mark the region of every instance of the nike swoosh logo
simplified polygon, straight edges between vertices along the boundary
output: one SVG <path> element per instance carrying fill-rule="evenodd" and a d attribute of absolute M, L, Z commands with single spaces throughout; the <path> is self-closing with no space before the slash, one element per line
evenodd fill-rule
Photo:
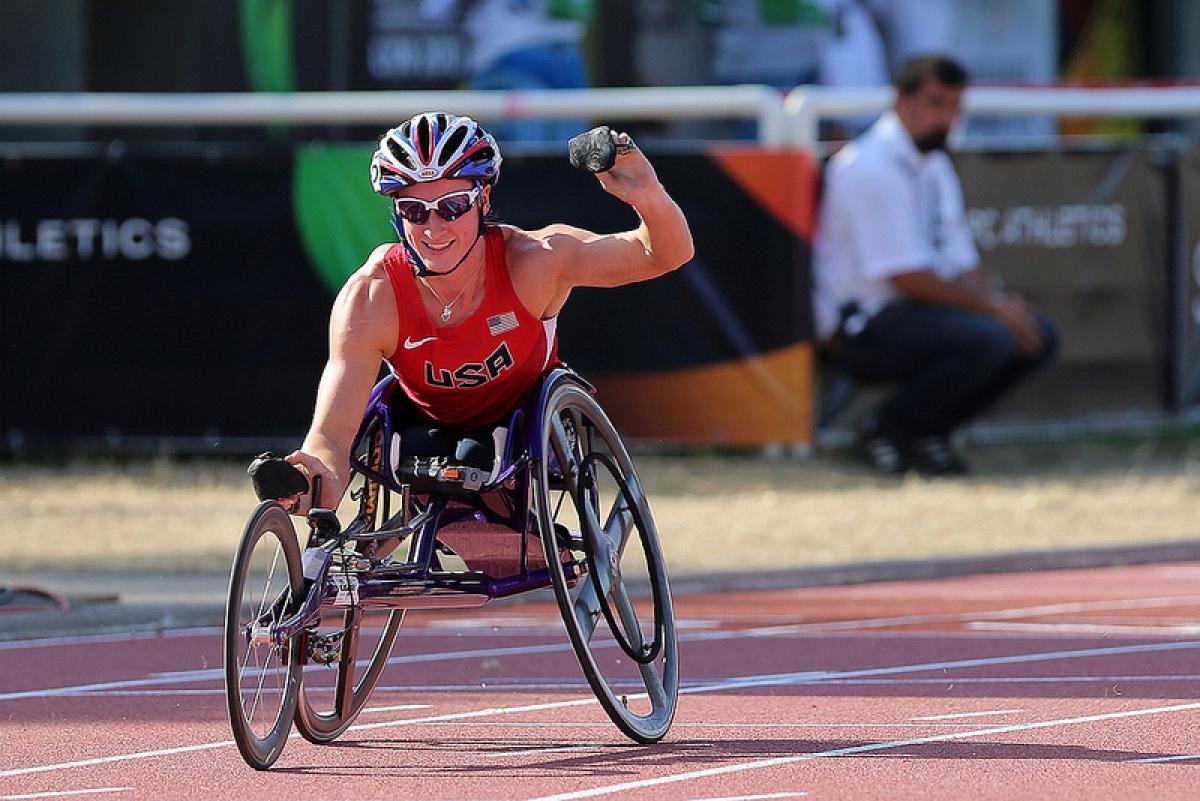
<path fill-rule="evenodd" d="M 404 343 L 404 349 L 414 349 L 437 339 L 436 335 L 416 341 L 412 341 L 411 338 L 407 337 Z"/>

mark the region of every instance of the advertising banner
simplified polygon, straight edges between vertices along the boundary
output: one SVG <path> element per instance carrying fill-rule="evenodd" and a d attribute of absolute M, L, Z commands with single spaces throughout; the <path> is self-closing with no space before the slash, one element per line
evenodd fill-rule
<path fill-rule="evenodd" d="M 1170 258 L 1167 246 L 1167 170 L 1159 166 L 1161 154 L 1151 150 L 1124 149 L 1119 151 L 986 153 L 957 154 L 954 159 L 961 176 L 969 220 L 984 265 L 1001 276 L 1008 288 L 1026 294 L 1059 328 L 1063 344 L 1057 362 L 1022 386 L 994 415 L 1027 419 L 1064 419 L 1090 413 L 1161 408 L 1167 397 L 1168 321 Z"/>
<path fill-rule="evenodd" d="M 311 410 L 313 391 L 325 353 L 329 292 L 308 265 L 293 224 L 289 189 L 291 157 L 287 152 L 202 152 L 192 149 L 137 153 L 99 152 L 72 158 L 7 159 L 3 168 L 4 193 L 0 193 L 0 295 L 4 300 L 0 432 L 20 438 L 57 441 L 100 436 L 269 436 L 305 430 Z"/>
<path fill-rule="evenodd" d="M 816 189 L 815 169 L 806 155 L 736 147 L 695 154 L 654 155 L 655 170 L 689 218 L 697 255 L 685 268 L 652 281 L 613 289 L 576 289 L 559 319 L 560 355 L 597 385 L 606 410 L 628 436 L 686 442 L 712 442 L 743 445 L 811 441 L 811 327 L 807 265 Z M 332 292 L 380 238 L 365 222 L 381 220 L 380 199 L 363 190 L 362 169 L 370 150 L 357 146 L 300 150 L 297 155 L 297 194 L 299 229 L 312 263 Z M 562 157 L 518 156 L 505 159 L 502 179 L 492 198 L 500 220 L 531 230 L 558 221 L 602 232 L 631 229 L 639 223 L 632 209 L 604 192 L 593 177 L 572 169 Z"/>
<path fill-rule="evenodd" d="M 0 365 L 6 378 L 0 397 L 0 437 L 32 442 L 101 437 L 201 437 L 218 444 L 223 437 L 297 437 L 306 429 L 325 356 L 329 307 L 339 286 L 377 244 L 393 240 L 386 201 L 370 192 L 366 169 L 372 146 L 206 148 L 182 146 L 79 152 L 75 157 L 7 159 L 0 205 L 0 295 L 7 300 Z M 806 156 L 739 149 L 654 156 L 660 178 L 682 205 L 694 232 L 697 256 L 687 267 L 652 282 L 609 290 L 577 289 L 560 317 L 560 354 L 599 386 L 601 402 L 628 436 L 680 441 L 743 444 L 810 441 L 811 358 L 807 268 L 816 174 Z M 570 169 L 564 157 L 508 158 L 493 200 L 502 221 L 531 229 L 561 221 L 601 232 L 636 227 L 633 210 L 605 193 L 593 177 Z"/>

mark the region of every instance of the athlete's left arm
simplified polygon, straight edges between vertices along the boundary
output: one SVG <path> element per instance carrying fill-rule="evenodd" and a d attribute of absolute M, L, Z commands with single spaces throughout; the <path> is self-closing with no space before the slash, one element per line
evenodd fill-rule
<path fill-rule="evenodd" d="M 690 229 L 682 212 L 660 183 L 653 167 L 640 149 L 634 148 L 618 154 L 614 166 L 608 171 L 595 174 L 601 185 L 609 193 L 632 206 L 639 216 L 640 223 L 636 229 L 612 234 L 600 234 L 564 225 L 551 226 L 543 230 L 547 236 L 546 243 L 551 249 L 560 250 L 559 291 L 566 292 L 576 286 L 613 287 L 657 277 L 680 267 L 692 258 L 694 250 Z M 628 135 L 615 133 L 618 143 L 629 142 Z"/>

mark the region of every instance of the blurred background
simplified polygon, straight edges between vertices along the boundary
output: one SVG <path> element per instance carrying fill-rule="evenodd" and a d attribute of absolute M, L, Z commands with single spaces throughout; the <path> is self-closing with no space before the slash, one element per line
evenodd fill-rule
<path fill-rule="evenodd" d="M 1123 499 L 1110 527 L 1080 526 L 1074 542 L 1193 534 L 1200 355 L 1200 4 L 1186 0 L 457 0 L 40 0 L 0 0 L 0 450 L 3 500 L 28 511 L 5 534 L 33 533 L 52 515 L 91 516 L 64 500 L 95 479 L 100 497 L 120 497 L 122 474 L 141 484 L 188 489 L 144 502 L 189 509 L 210 485 L 241 481 L 229 471 L 212 480 L 164 467 L 164 461 L 292 450 L 307 429 L 333 294 L 376 244 L 392 239 L 385 201 L 371 194 L 366 166 L 379 133 L 413 113 L 436 108 L 476 116 L 496 131 L 506 158 L 495 202 L 503 220 L 527 228 L 559 220 L 603 231 L 632 226 L 633 213 L 565 163 L 565 137 L 600 122 L 632 132 L 691 221 L 698 252 L 690 267 L 646 285 L 574 294 L 560 322 L 561 354 L 600 387 L 603 405 L 662 469 L 666 495 L 711 497 L 747 475 L 738 495 L 758 510 L 798 487 L 797 516 L 822 493 L 870 483 L 881 502 L 916 490 L 855 473 L 837 457 L 872 390 L 830 376 L 813 344 L 809 295 L 810 247 L 823 160 L 889 105 L 892 70 L 915 52 L 945 51 L 964 63 L 973 79 L 953 148 L 972 228 L 984 261 L 1056 321 L 1064 337 L 1061 357 L 967 432 L 972 443 L 995 447 L 961 497 L 964 520 L 980 513 L 979 491 L 1000 492 L 993 515 L 1057 504 L 1037 490 L 1063 481 L 1062 532 L 1095 495 L 1144 481 L 1150 496 Z M 1005 543 L 1014 520 L 1005 518 L 976 550 L 1045 540 L 1045 530 Z M 251 501 L 241 488 L 237 506 L 221 523 L 232 538 Z M 815 453 L 816 461 L 772 467 L 757 456 Z M 1134 531 L 1150 506 L 1173 514 L 1152 530 Z M 882 512 L 873 535 L 891 532 Z"/>

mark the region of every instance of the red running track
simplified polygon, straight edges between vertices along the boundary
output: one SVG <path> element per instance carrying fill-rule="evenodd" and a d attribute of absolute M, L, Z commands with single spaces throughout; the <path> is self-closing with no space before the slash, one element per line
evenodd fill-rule
<path fill-rule="evenodd" d="M 230 738 L 221 688 L 220 635 L 216 629 L 0 644 L 0 799 L 576 799 L 990 799 L 1196 799 L 1200 789 L 1200 563 L 1004 575 L 842 587 L 677 597 L 684 687 L 674 728 L 660 745 L 638 747 L 621 736 L 590 697 L 552 606 L 530 604 L 410 616 L 379 690 L 353 730 L 332 746 L 315 746 L 295 737 L 271 772 L 255 772 L 243 764 Z"/>

